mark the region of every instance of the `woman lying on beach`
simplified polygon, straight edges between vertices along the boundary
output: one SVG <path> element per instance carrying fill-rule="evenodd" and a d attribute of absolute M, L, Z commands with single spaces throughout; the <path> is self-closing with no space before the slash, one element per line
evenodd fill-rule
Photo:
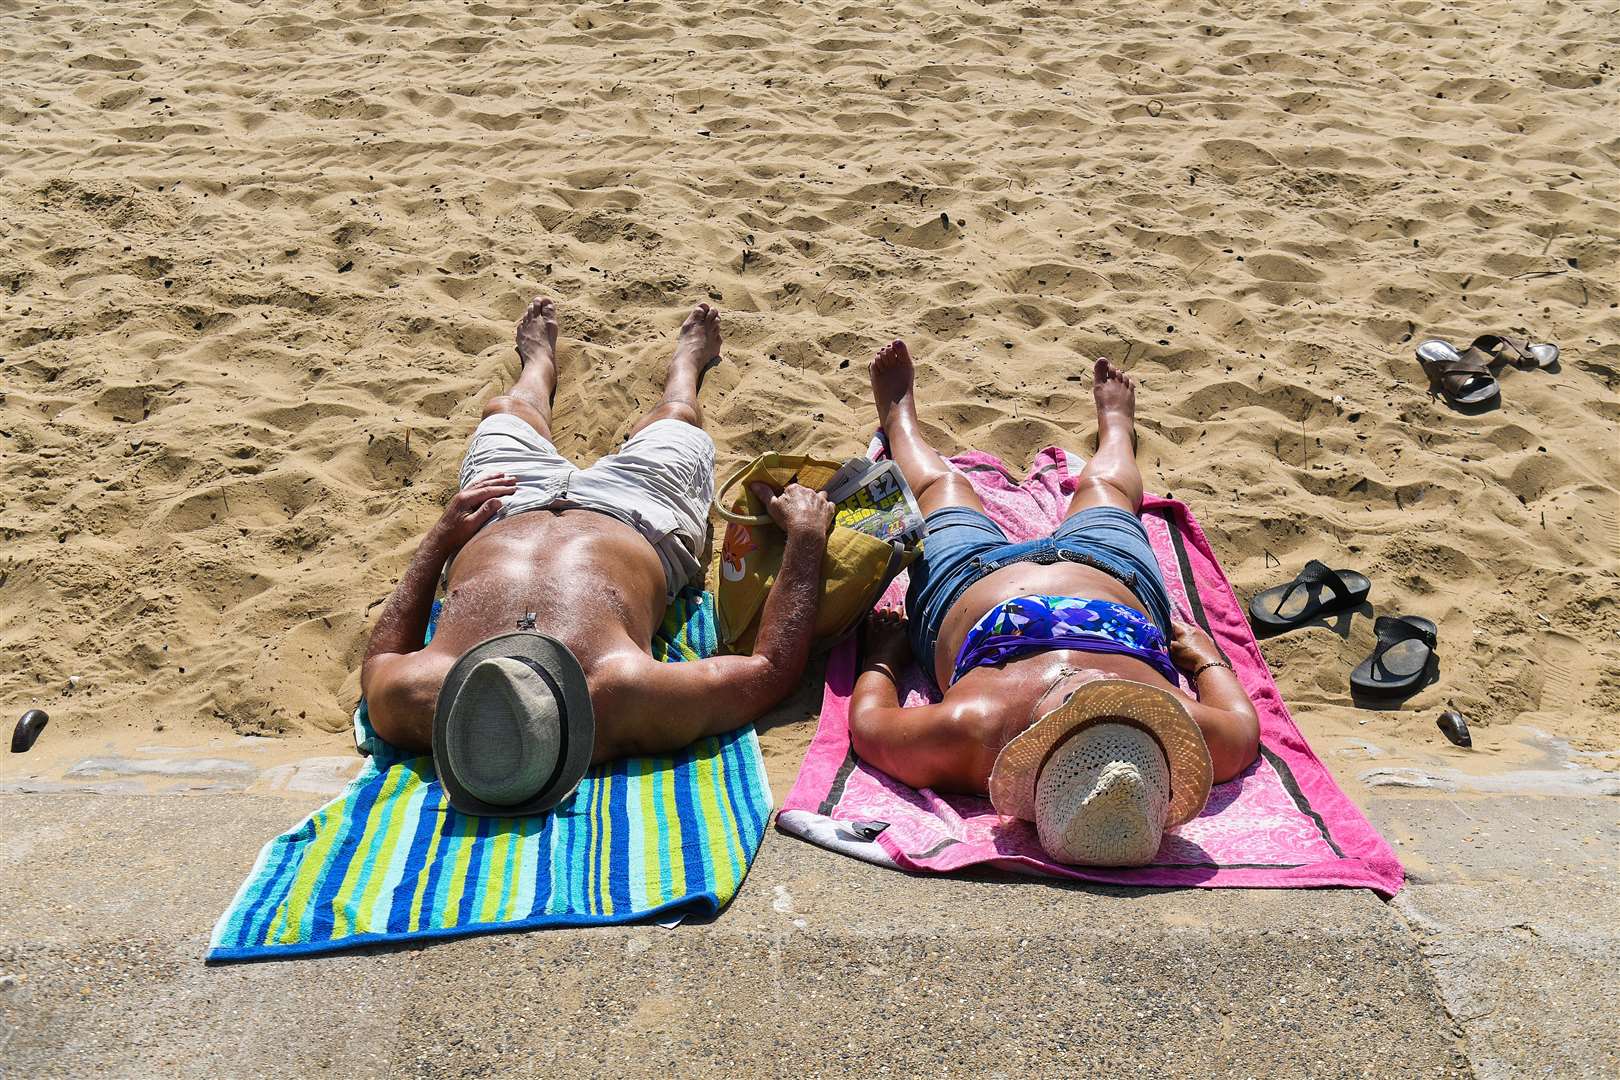
<path fill-rule="evenodd" d="M 898 340 L 881 350 L 869 368 L 879 423 L 928 523 L 922 555 L 911 567 L 906 620 L 889 611 L 868 620 L 862 670 L 854 689 L 849 717 L 854 750 L 862 759 L 915 788 L 990 796 L 999 812 L 1035 822 L 1044 848 L 1061 862 L 1138 866 L 1154 857 L 1163 831 L 1198 814 L 1212 784 L 1234 778 L 1258 755 L 1258 720 L 1251 701 L 1210 637 L 1176 619 L 1140 516 L 1143 489 L 1134 448 L 1135 383 L 1104 358 L 1095 364 L 1094 392 L 1099 424 L 1098 449 L 1080 475 L 1065 521 L 1048 538 L 1013 544 L 988 516 L 969 481 L 950 467 L 920 434 L 914 397 L 914 367 L 906 345 Z M 902 708 L 895 678 L 912 654 L 944 691 L 940 703 Z M 1197 697 L 1179 690 L 1176 669 L 1187 672 Z"/>

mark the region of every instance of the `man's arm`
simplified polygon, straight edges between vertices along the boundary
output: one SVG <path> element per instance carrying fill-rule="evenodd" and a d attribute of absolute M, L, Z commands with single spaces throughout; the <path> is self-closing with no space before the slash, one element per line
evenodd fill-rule
<path fill-rule="evenodd" d="M 1211 756 L 1215 783 L 1225 782 L 1240 774 L 1255 761 L 1259 753 L 1259 719 L 1245 689 L 1210 637 L 1200 629 L 1190 624 L 1178 621 L 1173 625 L 1172 658 L 1178 667 L 1187 672 L 1198 695 L 1190 704 L 1189 711 L 1203 734 Z"/>
<path fill-rule="evenodd" d="M 763 609 L 752 656 L 723 656 L 676 664 L 659 663 L 648 657 L 631 657 L 607 673 L 598 690 L 597 705 L 605 722 L 598 725 L 596 762 L 630 754 L 649 754 L 673 751 L 705 736 L 725 733 L 753 721 L 788 695 L 802 676 L 812 644 L 822 582 L 821 567 L 834 507 L 821 493 L 793 484 L 779 496 L 755 490 L 787 537 L 782 563 Z"/>
<path fill-rule="evenodd" d="M 422 649 L 439 575 L 447 560 L 497 513 L 503 497 L 516 491 L 515 478 L 502 474 L 481 478 L 455 495 L 441 519 L 430 529 L 418 547 L 373 629 L 361 671 L 361 687 L 374 728 L 387 740 L 407 749 L 425 749 L 431 742 L 431 721 L 438 688 L 447 669 L 444 664 L 424 664 L 416 654 Z"/>

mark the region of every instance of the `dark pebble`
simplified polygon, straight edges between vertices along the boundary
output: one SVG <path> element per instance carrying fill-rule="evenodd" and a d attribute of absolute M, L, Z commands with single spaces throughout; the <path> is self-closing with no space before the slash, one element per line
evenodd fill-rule
<path fill-rule="evenodd" d="M 11 742 L 11 753 L 24 753 L 32 747 L 48 722 L 48 713 L 38 709 L 30 709 L 23 714 L 15 727 Z"/>
<path fill-rule="evenodd" d="M 1461 714 L 1453 710 L 1446 710 L 1439 717 L 1437 725 L 1443 734 L 1455 745 L 1471 749 L 1472 744 L 1471 735 L 1466 721 Z"/>

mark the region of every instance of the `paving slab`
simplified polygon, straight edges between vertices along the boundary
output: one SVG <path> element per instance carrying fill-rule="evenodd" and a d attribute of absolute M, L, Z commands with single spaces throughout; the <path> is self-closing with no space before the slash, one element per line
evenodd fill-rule
<path fill-rule="evenodd" d="M 1393 908 L 1365 891 L 1119 890 L 1020 880 L 915 877 L 867 866 L 771 832 L 738 900 L 718 918 L 669 930 L 649 926 L 500 935 L 294 961 L 204 967 L 205 938 L 265 839 L 293 824 L 307 807 L 283 796 L 0 794 L 9 841 L 0 848 L 0 1067 L 10 1076 L 339 1076 L 590 1075 L 917 1076 L 1141 1075 L 1302 1076 L 1469 1075 L 1460 1037 L 1416 938 Z"/>
<path fill-rule="evenodd" d="M 1620 799 L 1523 796 L 1518 797 L 1373 799 L 1368 804 L 1375 823 L 1399 841 L 1411 860 L 1408 885 L 1393 903 L 1418 937 L 1447 1007 L 1466 1033 L 1468 1058 L 1477 1075 L 1488 1080 L 1520 1076 L 1620 1077 L 1620 1014 L 1614 1006 L 1613 988 L 1620 985 L 1620 823 Z"/>

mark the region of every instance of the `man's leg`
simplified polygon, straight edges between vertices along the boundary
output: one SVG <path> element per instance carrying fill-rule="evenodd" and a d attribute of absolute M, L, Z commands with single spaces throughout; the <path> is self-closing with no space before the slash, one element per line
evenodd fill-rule
<path fill-rule="evenodd" d="M 550 298 L 536 297 L 529 305 L 517 326 L 516 347 L 522 361 L 522 370 L 518 380 L 507 393 L 493 398 L 484 406 L 483 417 L 504 413 L 519 417 L 549 442 L 552 404 L 557 386 L 556 350 L 558 327 L 555 304 Z"/>
<path fill-rule="evenodd" d="M 924 515 L 945 507 L 958 506 L 983 511 L 982 503 L 968 480 L 952 469 L 920 433 L 914 399 L 914 366 L 905 342 L 897 339 L 879 351 L 868 369 L 879 423 L 887 438 L 890 455 L 898 466 Z"/>
<path fill-rule="evenodd" d="M 1142 478 L 1136 460 L 1134 427 L 1135 409 L 1134 382 L 1106 358 L 1096 360 L 1093 386 L 1099 425 L 1098 449 L 1083 470 L 1067 511 L 1069 516 L 1094 507 L 1110 506 L 1139 515 L 1143 496 Z"/>
<path fill-rule="evenodd" d="M 703 373 L 720 355 L 721 339 L 718 308 L 703 302 L 695 307 L 680 328 L 676 350 L 670 362 L 662 401 L 636 423 L 629 433 L 631 438 L 651 424 L 664 419 L 674 419 L 701 428 L 703 421 L 698 395 Z"/>

